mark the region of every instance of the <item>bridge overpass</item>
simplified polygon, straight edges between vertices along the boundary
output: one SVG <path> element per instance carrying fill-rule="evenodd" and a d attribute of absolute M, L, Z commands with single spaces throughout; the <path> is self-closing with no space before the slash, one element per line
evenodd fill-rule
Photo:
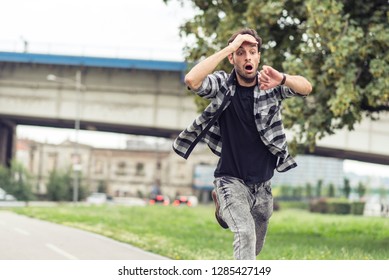
<path fill-rule="evenodd" d="M 0 154 L 2 163 L 8 162 L 12 154 L 15 130 L 15 126 L 19 124 L 66 128 L 74 128 L 75 120 L 79 119 L 81 129 L 165 137 L 170 138 L 177 134 L 179 129 L 186 127 L 196 115 L 196 109 L 192 98 L 187 94 L 183 80 L 187 65 L 183 62 L 163 61 L 154 61 L 54 55 L 21 53 L 0 52 Z M 80 69 L 82 87 L 77 92 L 75 76 Z M 48 75 L 59 77 L 56 82 L 46 80 Z"/>
<path fill-rule="evenodd" d="M 0 52 L 0 164 L 8 165 L 14 151 L 15 129 L 18 124 L 66 128 L 73 128 L 77 119 L 81 129 L 172 138 L 192 121 L 197 114 L 192 97 L 188 95 L 183 82 L 186 66 L 185 62 L 161 61 L 55 55 L 7 52 Z M 387 114 L 378 121 L 365 120 L 351 132 L 345 130 L 319 141 L 315 154 L 383 164 L 389 164 L 389 115 Z M 79 70 L 82 87 L 77 87 L 76 74 Z M 47 75 L 56 75 L 57 82 L 47 80 Z"/>

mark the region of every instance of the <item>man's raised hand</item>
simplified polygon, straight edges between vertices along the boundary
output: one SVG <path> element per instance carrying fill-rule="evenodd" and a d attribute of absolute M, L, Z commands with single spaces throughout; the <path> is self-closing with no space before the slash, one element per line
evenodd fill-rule
<path fill-rule="evenodd" d="M 251 43 L 254 44 L 258 44 L 258 43 L 255 38 L 251 35 L 247 34 L 239 34 L 229 45 L 231 49 L 231 52 L 234 52 L 239 49 L 240 46 L 245 42 Z"/>

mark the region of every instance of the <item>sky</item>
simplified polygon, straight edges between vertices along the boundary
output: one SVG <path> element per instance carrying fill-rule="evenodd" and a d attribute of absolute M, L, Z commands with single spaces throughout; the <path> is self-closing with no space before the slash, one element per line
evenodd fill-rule
<path fill-rule="evenodd" d="M 179 26 L 187 19 L 193 17 L 194 11 L 190 6 L 182 7 L 178 0 L 171 0 L 167 5 L 161 0 L 144 0 L 140 1 L 130 0 L 33 0 L 0 0 L 2 11 L 0 19 L 0 24 L 3 28 L 0 33 L 0 51 L 24 51 L 26 40 L 28 52 L 110 57 L 163 60 L 184 61 L 183 51 L 185 41 L 179 37 Z M 17 136 L 50 143 L 59 143 L 67 139 L 76 140 L 74 129 L 61 129 L 43 128 L 28 126 L 17 126 Z M 86 131 L 80 131 L 78 139 L 81 143 L 91 144 L 98 147 L 124 148 L 127 135 Z"/>
<path fill-rule="evenodd" d="M 89 55 L 112 56 L 136 58 L 183 60 L 182 49 L 184 42 L 179 36 L 178 26 L 183 23 L 184 19 L 192 17 L 194 12 L 190 6 L 182 7 L 177 0 L 171 0 L 167 5 L 161 0 L 145 0 L 139 1 L 129 0 L 25 0 L 0 0 L 2 14 L 0 18 L 1 33 L 0 38 L 0 49 L 23 50 L 24 46 L 24 41 L 28 41 L 28 49 L 31 53 L 36 51 L 50 53 L 60 52 Z"/>
<path fill-rule="evenodd" d="M 2 28 L 0 34 L 0 51 L 23 51 L 27 46 L 27 51 L 44 53 L 129 58 L 182 61 L 184 57 L 182 52 L 185 42 L 179 35 L 179 27 L 187 19 L 192 18 L 195 12 L 190 6 L 181 7 L 180 3 L 176 0 L 171 0 L 167 5 L 161 0 L 109 0 L 0 0 L 1 11 L 0 24 Z M 17 131 L 18 137 L 22 137 L 50 143 L 59 143 L 67 139 L 76 140 L 75 130 L 18 126 Z M 87 131 L 80 131 L 78 138 L 79 142 L 99 147 L 124 148 L 128 135 Z M 351 171 L 369 174 L 389 174 L 389 167 L 362 163 L 353 161 L 345 161 L 345 171 Z"/>

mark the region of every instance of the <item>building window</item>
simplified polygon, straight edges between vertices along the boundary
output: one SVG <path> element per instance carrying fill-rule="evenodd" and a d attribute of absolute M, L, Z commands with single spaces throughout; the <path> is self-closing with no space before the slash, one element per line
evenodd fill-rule
<path fill-rule="evenodd" d="M 181 163 L 177 163 L 176 168 L 175 174 L 176 178 L 184 179 L 185 178 L 187 173 L 187 169 L 185 168 L 187 168 L 185 164 L 180 162 Z"/>
<path fill-rule="evenodd" d="M 136 164 L 136 168 L 135 175 L 140 176 L 144 176 L 145 174 L 144 167 L 144 163 L 137 162 L 139 163 Z"/>
<path fill-rule="evenodd" d="M 81 155 L 78 153 L 72 153 L 71 156 L 71 158 L 73 165 L 77 165 L 81 164 Z"/>
<path fill-rule="evenodd" d="M 56 152 L 49 152 L 48 155 L 48 166 L 47 166 L 49 171 L 53 171 L 57 169 L 57 160 L 58 156 Z"/>
<path fill-rule="evenodd" d="M 127 166 L 126 162 L 122 161 L 117 164 L 116 173 L 116 175 L 123 176 L 127 175 Z"/>
<path fill-rule="evenodd" d="M 94 168 L 94 173 L 97 174 L 102 174 L 103 172 L 103 162 L 99 160 L 100 161 L 96 161 Z"/>

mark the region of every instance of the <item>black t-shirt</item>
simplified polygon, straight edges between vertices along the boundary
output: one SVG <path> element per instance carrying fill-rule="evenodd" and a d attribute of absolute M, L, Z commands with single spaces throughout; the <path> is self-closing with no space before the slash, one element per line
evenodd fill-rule
<path fill-rule="evenodd" d="M 247 183 L 258 183 L 266 181 L 273 177 L 277 159 L 267 148 L 262 141 L 256 126 L 254 116 L 254 86 L 250 87 L 245 87 L 237 85 L 235 94 L 231 99 L 231 103 L 220 116 L 218 121 L 221 129 L 222 145 L 222 152 L 215 173 L 215 177 L 226 176 L 232 176 L 241 179 Z"/>

